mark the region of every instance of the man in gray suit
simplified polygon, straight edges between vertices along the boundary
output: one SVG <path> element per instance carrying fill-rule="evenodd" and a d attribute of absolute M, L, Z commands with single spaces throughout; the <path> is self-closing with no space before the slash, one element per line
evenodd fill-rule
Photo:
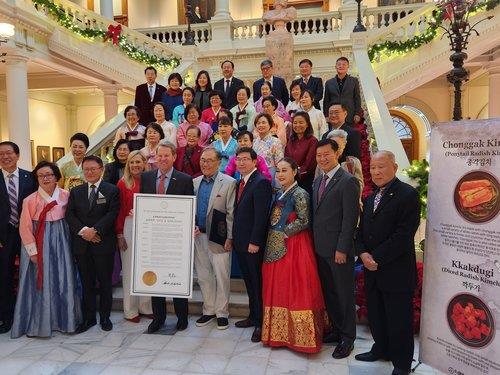
<path fill-rule="evenodd" d="M 356 336 L 355 313 L 355 296 L 354 291 L 355 285 L 354 262 L 354 237 L 359 215 L 359 205 L 360 187 L 356 178 L 341 168 L 338 159 L 338 145 L 334 140 L 326 139 L 319 141 L 316 148 L 316 157 L 317 163 L 322 173 L 313 183 L 313 233 L 319 274 L 326 306 L 329 318 L 333 325 L 334 330 L 330 337 L 324 337 L 326 342 L 339 342 L 332 355 L 336 359 L 348 357 L 353 349 L 353 344 Z"/>
<path fill-rule="evenodd" d="M 217 317 L 217 328 L 221 330 L 228 328 L 228 309 L 230 290 L 230 282 L 232 238 L 233 212 L 234 208 L 236 181 L 231 177 L 219 172 L 222 155 L 214 148 L 210 147 L 201 152 L 200 165 L 203 175 L 193 179 L 195 193 L 197 197 L 197 206 L 195 236 L 195 258 L 194 262 L 203 298 L 203 315 L 196 321 L 196 325 L 200 327 L 208 324 Z"/>
<path fill-rule="evenodd" d="M 358 78 L 348 75 L 349 61 L 346 57 L 339 57 L 336 62 L 336 67 L 337 75 L 334 77 L 326 81 L 323 104 L 323 111 L 326 119 L 327 117 L 328 119 L 330 106 L 335 103 L 340 103 L 346 108 L 348 113 L 345 122 L 349 124 L 353 124 L 360 121 L 361 105 L 360 90 Z"/>

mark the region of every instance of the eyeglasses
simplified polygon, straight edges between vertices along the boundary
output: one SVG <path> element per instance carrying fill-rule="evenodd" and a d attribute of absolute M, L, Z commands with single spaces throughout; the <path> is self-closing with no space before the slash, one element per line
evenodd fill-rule
<path fill-rule="evenodd" d="M 96 167 L 98 168 L 85 168 L 83 169 L 84 173 L 93 173 L 101 169 L 101 167 Z"/>
<path fill-rule="evenodd" d="M 44 175 L 38 174 L 37 173 L 37 178 L 40 179 L 44 179 L 54 177 L 54 174 L 53 173 L 49 173 L 47 174 L 42 174 Z"/>
<path fill-rule="evenodd" d="M 243 157 L 241 158 L 237 157 L 236 160 L 237 162 L 241 163 L 246 162 L 254 160 L 252 159 L 247 157 Z"/>
<path fill-rule="evenodd" d="M 200 161 L 200 163 L 205 163 L 209 164 L 214 163 L 218 160 L 214 159 L 207 159 L 201 158 Z"/>

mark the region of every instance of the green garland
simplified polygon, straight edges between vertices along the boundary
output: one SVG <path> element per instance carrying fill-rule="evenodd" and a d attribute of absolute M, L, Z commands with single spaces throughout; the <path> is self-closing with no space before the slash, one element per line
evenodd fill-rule
<path fill-rule="evenodd" d="M 48 12 L 61 26 L 84 38 L 92 40 L 100 40 L 104 42 L 111 40 L 106 30 L 88 28 L 83 28 L 74 22 L 72 18 L 65 12 L 64 8 L 56 4 L 50 0 L 32 0 L 37 10 L 43 6 Z M 117 46 L 120 50 L 131 58 L 139 62 L 149 66 L 154 66 L 162 70 L 171 71 L 180 64 L 179 58 L 170 58 L 158 57 L 138 48 L 127 41 L 127 37 L 120 35 L 118 38 L 118 42 Z"/>
<path fill-rule="evenodd" d="M 428 176 L 429 178 L 429 164 L 427 160 L 423 159 L 422 161 L 417 160 L 413 160 L 411 166 L 403 170 L 403 172 L 417 183 L 416 189 L 418 193 L 420 198 L 421 208 L 421 218 L 426 218 L 427 208 Z"/>
<path fill-rule="evenodd" d="M 407 53 L 416 49 L 425 44 L 429 43 L 437 37 L 439 28 L 443 21 L 444 10 L 441 8 L 437 8 L 433 16 L 434 20 L 427 28 L 424 33 L 403 41 L 387 41 L 370 46 L 368 50 L 368 53 L 371 63 L 382 54 L 388 56 L 395 53 L 401 53 L 399 54 Z M 472 8 L 470 12 L 489 11 L 499 5 L 500 0 L 486 0 Z"/>

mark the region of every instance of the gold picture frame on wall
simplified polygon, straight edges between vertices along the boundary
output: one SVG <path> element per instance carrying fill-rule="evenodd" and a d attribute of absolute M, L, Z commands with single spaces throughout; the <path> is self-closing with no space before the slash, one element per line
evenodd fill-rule
<path fill-rule="evenodd" d="M 65 148 L 63 147 L 53 147 L 52 150 L 52 162 L 56 163 L 58 160 L 65 156 Z"/>
<path fill-rule="evenodd" d="M 50 150 L 50 146 L 37 146 L 37 164 L 41 162 L 42 161 L 51 161 Z"/>

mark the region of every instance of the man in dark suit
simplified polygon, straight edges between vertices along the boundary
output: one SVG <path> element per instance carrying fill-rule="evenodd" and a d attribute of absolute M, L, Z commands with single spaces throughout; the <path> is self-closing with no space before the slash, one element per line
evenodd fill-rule
<path fill-rule="evenodd" d="M 21 240 L 19 234 L 19 219 L 21 215 L 23 200 L 36 190 L 36 184 L 31 173 L 25 170 L 18 168 L 17 164 L 20 155 L 20 151 L 18 145 L 9 141 L 4 141 L 0 143 L 0 167 L 2 172 L 0 180 L 0 323 L 0 334 L 9 332 L 11 328 L 15 304 L 14 289 L 14 280 L 15 257 L 19 253 L 21 245 Z"/>
<path fill-rule="evenodd" d="M 214 83 L 214 89 L 224 93 L 222 106 L 229 110 L 237 104 L 237 100 L 236 96 L 239 88 L 244 87 L 244 82 L 241 80 L 233 76 L 234 70 L 234 63 L 229 60 L 225 60 L 221 65 L 222 72 L 223 78 Z"/>
<path fill-rule="evenodd" d="M 283 78 L 277 76 L 273 76 L 273 65 L 272 60 L 267 60 L 262 61 L 260 66 L 263 77 L 253 83 L 253 101 L 256 102 L 261 96 L 261 87 L 264 82 L 269 82 L 272 90 L 272 95 L 277 99 L 281 101 L 286 108 L 290 98 L 287 87 L 285 82 Z"/>
<path fill-rule="evenodd" d="M 176 149 L 175 145 L 169 142 L 162 142 L 158 147 L 156 154 L 157 169 L 151 171 L 145 172 L 141 175 L 141 193 L 156 194 L 179 195 L 194 195 L 193 181 L 190 175 L 177 171 L 173 167 L 176 157 Z M 159 330 L 163 326 L 166 319 L 166 301 L 164 297 L 152 297 L 152 306 L 154 318 L 148 328 L 148 333 L 153 333 Z M 185 298 L 173 298 L 174 308 L 178 320 L 176 326 L 177 330 L 185 330 L 188 325 L 188 300 Z"/>
<path fill-rule="evenodd" d="M 155 103 L 161 101 L 162 95 L 166 90 L 166 88 L 156 82 L 157 72 L 155 68 L 149 65 L 145 70 L 146 83 L 137 86 L 135 93 L 135 106 L 139 108 L 140 112 L 140 122 L 146 126 L 151 122 L 155 122 L 156 121 L 153 114 L 153 108 Z"/>
<path fill-rule="evenodd" d="M 325 88 L 323 106 L 323 110 L 325 117 L 328 117 L 328 110 L 333 103 L 340 103 L 344 105 L 348 112 L 346 122 L 352 124 L 360 121 L 361 106 L 360 89 L 358 79 L 347 74 L 349 67 L 349 60 L 345 57 L 341 57 L 337 60 L 336 65 L 337 75 L 334 77 L 326 81 Z"/>
<path fill-rule="evenodd" d="M 361 136 L 360 132 L 353 128 L 345 122 L 347 115 L 347 110 L 345 106 L 339 103 L 334 103 L 329 107 L 327 122 L 329 130 L 322 137 L 323 140 L 328 136 L 329 132 L 333 130 L 338 129 L 346 131 L 348 135 L 347 139 L 347 143 L 343 153 L 339 161 L 341 163 L 345 161 L 347 156 L 353 156 L 359 159 L 361 158 Z"/>
<path fill-rule="evenodd" d="M 313 231 L 319 276 L 321 281 L 325 303 L 329 318 L 333 325 L 334 330 L 331 337 L 325 337 L 326 342 L 339 342 L 332 355 L 336 359 L 348 357 L 353 349 L 353 344 L 356 337 L 355 312 L 354 235 L 359 215 L 359 207 L 360 187 L 356 178 L 340 167 L 337 154 L 338 145 L 334 140 L 326 139 L 318 142 L 316 149 L 316 157 L 317 163 L 322 173 L 313 183 Z"/>
<path fill-rule="evenodd" d="M 323 82 L 321 77 L 312 77 L 312 67 L 313 65 L 311 59 L 302 59 L 299 64 L 300 73 L 301 77 L 293 81 L 292 85 L 296 83 L 300 85 L 301 89 L 305 91 L 307 89 L 314 93 L 314 107 L 321 110 L 320 103 L 323 97 Z M 290 101 L 294 99 L 290 97 Z"/>
<path fill-rule="evenodd" d="M 116 247 L 116 236 L 114 230 L 115 221 L 118 214 L 120 205 L 118 188 L 112 184 L 102 181 L 103 163 L 99 157 L 91 155 L 84 158 L 82 162 L 82 167 L 86 183 L 71 189 L 65 216 L 69 226 L 72 237 L 72 250 L 75 257 L 82 283 L 83 293 L 84 321 L 77 329 L 77 333 L 83 333 L 96 324 L 96 277 L 99 283 L 100 299 L 99 305 L 100 325 L 103 330 L 110 331 L 113 326 L 109 318 L 112 304 L 112 277 Z"/>
<path fill-rule="evenodd" d="M 390 359 L 394 366 L 393 375 L 409 374 L 414 350 L 413 327 L 413 299 L 417 276 L 414 237 L 420 222 L 420 203 L 417 191 L 412 187 L 396 178 L 397 165 L 394 154 L 388 151 L 380 151 L 371 157 L 370 171 L 372 179 L 379 189 L 366 198 L 356 240 L 356 250 L 363 262 L 365 269 L 365 288 L 370 329 L 375 342 L 370 351 L 356 355 L 356 359 L 362 361 L 375 361 L 381 359 Z"/>
<path fill-rule="evenodd" d="M 265 243 L 267 235 L 269 210 L 272 196 L 271 183 L 256 170 L 257 154 L 252 148 L 244 147 L 238 149 L 236 156 L 237 169 L 241 176 L 237 189 L 234 213 L 233 228 L 233 248 L 237 255 L 238 263 L 242 273 L 248 294 L 250 314 L 246 319 L 236 322 L 237 327 L 242 328 L 254 326 L 254 331 L 251 338 L 252 342 L 261 342 L 262 314 L 263 309 L 262 298 L 262 279 L 261 270 Z"/>

